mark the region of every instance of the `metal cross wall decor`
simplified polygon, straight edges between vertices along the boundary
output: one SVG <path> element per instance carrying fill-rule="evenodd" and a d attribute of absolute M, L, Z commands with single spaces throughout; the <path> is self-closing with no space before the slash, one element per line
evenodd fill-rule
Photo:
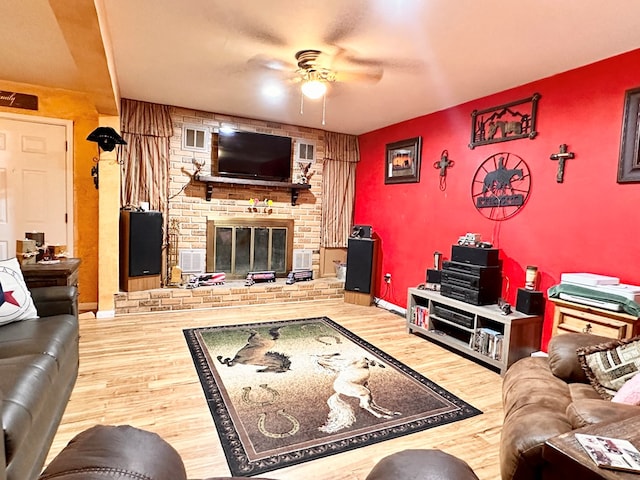
<path fill-rule="evenodd" d="M 567 144 L 561 144 L 559 147 L 559 152 L 551 155 L 550 158 L 552 160 L 559 161 L 557 174 L 556 179 L 557 183 L 563 183 L 565 162 L 568 159 L 574 159 L 576 155 L 572 152 L 568 152 Z"/>
<path fill-rule="evenodd" d="M 454 166 L 455 162 L 449 159 L 448 154 L 448 150 L 445 149 L 441 154 L 441 160 L 434 162 L 433 167 L 440 170 L 440 190 L 444 191 L 446 188 L 446 178 L 447 168 Z"/>

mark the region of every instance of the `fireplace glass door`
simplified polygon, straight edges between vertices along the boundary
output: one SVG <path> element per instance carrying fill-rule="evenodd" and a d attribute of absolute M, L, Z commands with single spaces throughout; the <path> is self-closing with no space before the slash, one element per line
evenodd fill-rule
<path fill-rule="evenodd" d="M 215 260 L 214 271 L 225 272 L 229 278 L 243 278 L 251 271 L 257 271 L 274 270 L 278 276 L 286 275 L 287 264 L 286 266 L 288 240 L 287 235 L 287 228 L 263 226 L 215 226 L 214 255 Z"/>

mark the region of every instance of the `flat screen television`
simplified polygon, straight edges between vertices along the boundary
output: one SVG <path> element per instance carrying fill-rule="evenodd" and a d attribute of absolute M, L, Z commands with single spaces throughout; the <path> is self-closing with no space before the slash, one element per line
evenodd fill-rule
<path fill-rule="evenodd" d="M 220 131 L 218 135 L 218 144 L 217 175 L 230 177 L 290 182 L 291 174 L 292 139 L 287 137 L 240 131 L 227 132 Z"/>

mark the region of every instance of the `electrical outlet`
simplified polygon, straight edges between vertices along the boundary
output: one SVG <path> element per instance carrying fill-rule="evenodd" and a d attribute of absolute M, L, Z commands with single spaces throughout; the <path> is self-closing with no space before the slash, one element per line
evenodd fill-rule
<path fill-rule="evenodd" d="M 384 277 L 385 283 L 390 284 L 391 282 L 391 275 L 390 273 L 386 273 Z"/>

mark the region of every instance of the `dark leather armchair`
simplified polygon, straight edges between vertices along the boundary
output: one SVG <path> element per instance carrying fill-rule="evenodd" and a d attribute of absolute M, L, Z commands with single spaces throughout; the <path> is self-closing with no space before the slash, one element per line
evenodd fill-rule
<path fill-rule="evenodd" d="M 40 476 L 39 480 L 105 480 L 109 479 L 128 480 L 186 480 L 185 468 L 179 454 L 165 441 L 155 433 L 128 426 L 110 426 L 98 425 L 79 434 L 63 449 Z M 382 459 L 367 476 L 365 480 L 477 480 L 477 477 L 465 462 L 442 451 L 413 449 L 394 453 Z M 241 480 L 250 477 L 211 477 L 206 480 Z M 250 480 L 261 480 L 258 476 Z"/>

